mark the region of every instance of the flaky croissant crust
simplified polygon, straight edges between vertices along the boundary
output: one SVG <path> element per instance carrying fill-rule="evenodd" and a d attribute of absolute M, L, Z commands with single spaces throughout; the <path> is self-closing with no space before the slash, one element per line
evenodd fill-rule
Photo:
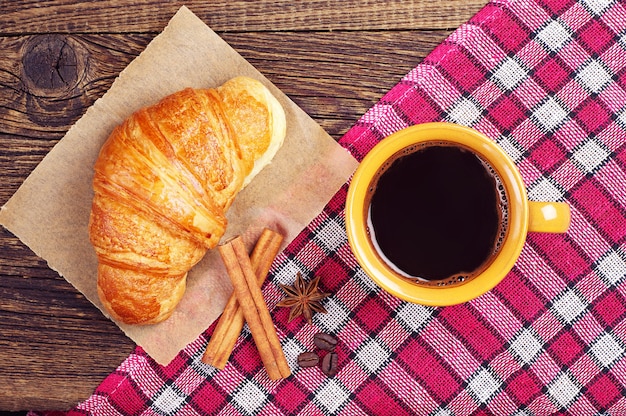
<path fill-rule="evenodd" d="M 285 135 L 285 115 L 279 103 L 260 82 L 244 77 L 238 77 L 230 80 L 217 89 L 186 89 L 166 97 L 156 104 L 137 111 L 114 130 L 103 146 L 94 167 L 94 195 L 89 227 L 90 238 L 98 257 L 98 294 L 104 306 L 115 319 L 131 324 L 156 323 L 168 318 L 184 293 L 187 271 L 202 258 L 207 250 L 215 247 L 224 233 L 227 223 L 225 214 L 237 194 L 272 158 L 282 143 Z"/>

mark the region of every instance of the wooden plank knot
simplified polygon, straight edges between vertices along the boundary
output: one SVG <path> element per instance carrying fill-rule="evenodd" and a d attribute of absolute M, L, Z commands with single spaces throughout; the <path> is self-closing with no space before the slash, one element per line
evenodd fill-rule
<path fill-rule="evenodd" d="M 87 71 L 90 55 L 88 50 L 78 38 L 59 34 L 45 34 L 30 37 L 23 44 L 21 50 L 21 88 L 25 94 L 27 111 L 30 120 L 40 125 L 49 126 L 65 125 L 69 120 L 73 121 L 81 114 L 83 107 L 81 100 L 84 96 L 83 85 L 87 75 Z"/>
<path fill-rule="evenodd" d="M 72 38 L 57 34 L 46 34 L 48 35 L 35 36 L 25 43 L 22 55 L 23 75 L 23 81 L 30 92 L 36 95 L 58 95 L 74 89 L 81 77 L 85 67 L 84 62 L 80 60 L 86 57 L 84 50 Z"/>

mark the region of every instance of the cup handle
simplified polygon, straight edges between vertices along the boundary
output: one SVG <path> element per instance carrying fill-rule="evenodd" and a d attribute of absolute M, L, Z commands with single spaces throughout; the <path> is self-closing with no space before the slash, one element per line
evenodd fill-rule
<path fill-rule="evenodd" d="M 541 202 L 529 201 L 529 223 L 528 232 L 535 232 L 558 233 L 564 233 L 568 230 L 570 223 L 570 208 L 568 204 L 561 202 Z"/>

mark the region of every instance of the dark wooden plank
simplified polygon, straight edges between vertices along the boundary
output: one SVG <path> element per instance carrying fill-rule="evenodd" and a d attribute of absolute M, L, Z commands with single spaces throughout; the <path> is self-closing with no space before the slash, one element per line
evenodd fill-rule
<path fill-rule="evenodd" d="M 111 84 L 120 71 L 148 44 L 154 35 L 123 35 L 103 37 L 89 35 L 85 36 L 69 36 L 52 34 L 11 37 L 0 37 L 0 48 L 4 58 L 0 64 L 0 112 L 3 134 L 13 135 L 32 139 L 59 140 L 67 130 L 84 112 Z"/>
<path fill-rule="evenodd" d="M 343 119 L 350 124 L 427 54 L 448 32 L 422 32 L 400 31 L 393 32 L 267 33 L 244 34 L 222 33 L 223 38 L 289 95 L 323 123 L 326 117 Z M 43 139 L 54 144 L 97 98 L 105 92 L 119 73 L 145 46 L 154 35 L 36 35 L 21 37 L 0 37 L 0 46 L 6 58 L 0 63 L 0 119 L 1 125 L 0 148 L 8 148 L 1 140 L 17 140 L 11 147 L 11 152 L 28 151 L 28 142 L 20 146 L 19 138 L 24 137 L 28 140 Z M 71 51 L 77 64 L 75 73 L 63 79 L 54 71 L 61 47 Z M 320 105 L 320 97 L 332 97 L 335 105 Z M 336 137 L 347 129 L 345 124 L 342 129 L 329 131 Z M 52 144 L 37 143 L 35 147 L 46 147 Z"/>
<path fill-rule="evenodd" d="M 17 2 L 4 0 L 0 17 L 0 34 L 7 35 L 30 33 L 134 33 L 157 32 L 163 29 L 173 14 L 184 4 L 216 31 L 258 32 L 263 31 L 388 30 L 447 29 L 454 28 L 467 20 L 481 7 L 486 4 L 486 0 L 406 1 L 398 0 L 385 1 L 349 0 L 308 0 L 304 1 L 266 0 L 253 2 L 244 0 L 217 0 L 208 2 L 200 0 L 162 2 L 153 0 L 123 1 L 96 1 L 80 2 L 65 0 L 42 2 L 38 0 L 28 0 Z"/>
<path fill-rule="evenodd" d="M 85 298 L 18 240 L 5 230 L 0 229 L 0 360 L 3 364 L 0 373 L 0 410 L 65 409 L 90 395 L 96 386 L 121 363 L 133 349 L 134 345 L 115 324 L 106 318 Z"/>

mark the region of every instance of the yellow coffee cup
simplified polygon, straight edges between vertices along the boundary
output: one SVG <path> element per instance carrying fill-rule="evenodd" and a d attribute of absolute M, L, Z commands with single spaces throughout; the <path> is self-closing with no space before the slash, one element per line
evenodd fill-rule
<path fill-rule="evenodd" d="M 346 228 L 350 246 L 357 260 L 364 270 L 381 288 L 403 300 L 415 303 L 433 306 L 442 306 L 458 304 L 474 299 L 495 287 L 509 272 L 521 253 L 528 232 L 565 233 L 570 224 L 570 209 L 566 203 L 528 201 L 526 189 L 519 171 L 511 158 L 493 141 L 474 129 L 450 123 L 437 122 L 415 125 L 401 130 L 380 141 L 364 158 L 354 174 L 349 187 L 346 204 Z M 497 248 L 479 270 L 466 280 L 461 279 L 453 284 L 437 284 L 430 281 L 426 285 L 414 276 L 407 276 L 383 254 L 373 236 L 370 207 L 381 174 L 402 155 L 413 152 L 415 148 L 427 147 L 432 145 L 457 147 L 475 155 L 494 171 L 506 202 L 506 226 L 502 229 Z"/>

